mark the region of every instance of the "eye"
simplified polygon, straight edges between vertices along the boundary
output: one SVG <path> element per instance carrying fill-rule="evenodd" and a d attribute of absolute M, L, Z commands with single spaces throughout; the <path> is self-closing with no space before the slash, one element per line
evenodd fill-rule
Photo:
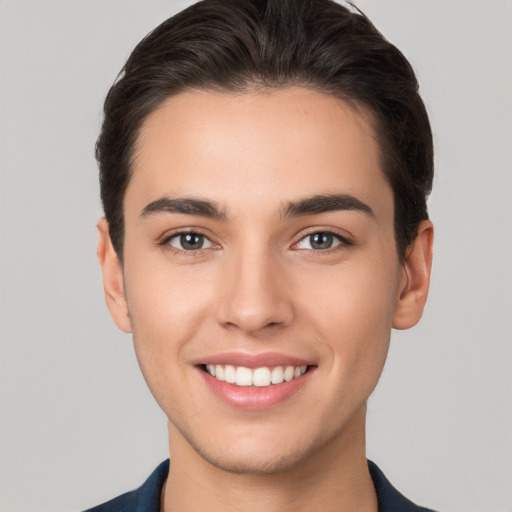
<path fill-rule="evenodd" d="M 330 232 L 315 232 L 303 237 L 296 245 L 297 249 L 315 250 L 319 251 L 326 250 L 342 245 L 350 245 L 349 242 L 340 236 Z"/>
<path fill-rule="evenodd" d="M 179 250 L 186 251 L 197 251 L 199 250 L 213 247 L 214 245 L 206 236 L 199 233 L 193 232 L 187 232 L 185 233 L 178 233 L 168 238 L 165 243 Z"/>

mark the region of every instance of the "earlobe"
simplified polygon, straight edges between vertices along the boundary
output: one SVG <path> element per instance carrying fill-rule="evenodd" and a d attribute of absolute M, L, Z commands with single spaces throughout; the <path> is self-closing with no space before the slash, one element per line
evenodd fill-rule
<path fill-rule="evenodd" d="M 421 318 L 427 298 L 429 288 L 432 262 L 433 232 L 433 226 L 431 222 L 427 220 L 421 222 L 418 228 L 417 235 L 415 239 L 408 249 L 402 268 L 403 275 L 398 297 L 395 306 L 392 325 L 394 329 L 407 329 L 412 327 L 418 323 Z"/>
<path fill-rule="evenodd" d="M 118 328 L 125 332 L 130 332 L 132 331 L 124 288 L 123 272 L 121 263 L 112 245 L 109 230 L 109 225 L 106 219 L 102 218 L 97 224 L 98 234 L 97 255 L 102 271 L 104 290 L 106 303 L 112 317 Z"/>

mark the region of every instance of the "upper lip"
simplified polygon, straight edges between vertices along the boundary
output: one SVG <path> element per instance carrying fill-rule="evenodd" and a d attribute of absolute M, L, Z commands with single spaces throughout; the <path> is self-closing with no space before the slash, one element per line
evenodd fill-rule
<path fill-rule="evenodd" d="M 302 358 L 279 353 L 274 353 L 270 352 L 258 354 L 251 354 L 236 352 L 226 352 L 204 357 L 195 361 L 195 365 L 222 364 L 227 364 L 240 367 L 240 366 L 250 368 L 285 366 L 292 366 L 296 367 L 313 365 L 312 362 Z"/>

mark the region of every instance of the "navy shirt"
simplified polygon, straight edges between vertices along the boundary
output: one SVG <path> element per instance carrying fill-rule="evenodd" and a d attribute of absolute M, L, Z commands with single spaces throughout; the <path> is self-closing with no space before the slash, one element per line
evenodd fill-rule
<path fill-rule="evenodd" d="M 160 499 L 161 491 L 169 470 L 169 459 L 159 465 L 139 489 L 126 493 L 103 504 L 90 509 L 84 512 L 160 512 Z M 368 461 L 369 470 L 375 487 L 378 500 L 378 512 L 434 512 L 429 509 L 418 506 L 406 498 L 393 487 L 378 467 L 373 462 Z"/>

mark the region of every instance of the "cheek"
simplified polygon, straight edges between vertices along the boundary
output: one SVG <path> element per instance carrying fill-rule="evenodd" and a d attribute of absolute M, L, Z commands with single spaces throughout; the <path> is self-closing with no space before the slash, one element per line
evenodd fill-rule
<path fill-rule="evenodd" d="M 126 274 L 129 278 L 125 284 L 136 355 L 143 374 L 152 392 L 158 400 L 157 396 L 171 380 L 182 378 L 180 364 L 188 345 L 195 337 L 198 330 L 205 320 L 211 298 L 211 290 L 208 284 L 211 280 L 202 276 L 198 265 L 194 272 L 155 262 L 149 265 L 128 267 L 130 262 L 126 262 Z"/>
<path fill-rule="evenodd" d="M 143 266 L 134 262 L 133 266 L 127 260 L 125 276 L 129 276 L 126 281 L 126 291 L 131 315 L 140 329 L 148 329 L 155 333 L 160 331 L 167 332 L 170 328 L 178 339 L 190 329 L 196 325 L 197 317 L 202 315 L 204 304 L 210 300 L 211 292 L 211 276 L 207 267 L 202 265 L 170 265 L 165 259 L 158 255 L 154 257 L 145 257 Z"/>
<path fill-rule="evenodd" d="M 335 371 L 343 375 L 359 373 L 364 376 L 372 372 L 379 375 L 386 357 L 390 338 L 392 318 L 397 292 L 398 262 L 396 266 L 389 265 L 390 260 L 383 257 L 339 267 L 336 271 L 329 271 L 322 275 L 317 272 L 313 281 L 315 286 L 304 286 L 304 292 L 308 294 L 308 300 L 302 303 L 303 316 L 308 318 L 308 322 L 314 325 L 318 340 L 329 340 L 325 347 L 330 352 L 326 355 L 336 367 Z"/>

